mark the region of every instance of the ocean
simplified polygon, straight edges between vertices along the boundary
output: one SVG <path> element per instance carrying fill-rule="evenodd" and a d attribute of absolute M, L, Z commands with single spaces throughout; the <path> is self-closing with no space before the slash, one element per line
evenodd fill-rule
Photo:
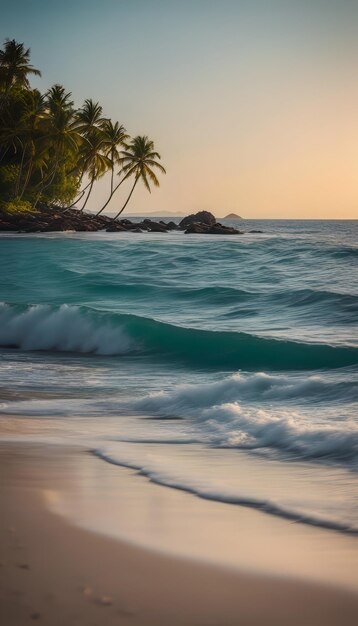
<path fill-rule="evenodd" d="M 116 233 L 1 234 L 0 239 L 0 426 L 2 439 L 60 443 L 84 445 L 105 462 L 134 468 L 154 482 L 191 492 L 193 496 L 261 509 L 267 513 L 344 532 L 358 533 L 358 504 L 357 491 L 358 445 L 357 409 L 358 391 L 358 221 L 245 220 L 228 223 L 246 231 L 263 230 L 232 237 L 182 234 Z"/>

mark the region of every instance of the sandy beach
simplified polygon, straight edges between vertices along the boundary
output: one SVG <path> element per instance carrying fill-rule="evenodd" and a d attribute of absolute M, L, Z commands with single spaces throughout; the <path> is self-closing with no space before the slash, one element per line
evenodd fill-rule
<path fill-rule="evenodd" d="M 202 625 L 224 625 L 228 624 L 285 626 L 354 625 L 358 616 L 358 595 L 353 591 L 357 581 L 352 580 L 351 588 L 344 584 L 328 585 L 292 577 L 265 574 L 245 568 L 224 567 L 203 561 L 177 557 L 143 547 L 82 528 L 50 510 L 49 504 L 60 491 L 75 495 L 81 507 L 80 488 L 85 502 L 87 481 L 99 481 L 97 460 L 84 450 L 57 446 L 21 445 L 17 443 L 2 443 L 1 448 L 1 516 L 0 573 L 1 623 L 7 626 L 18 626 L 36 621 L 54 626 L 79 625 L 127 624 L 152 626 L 161 624 Z M 152 508 L 156 510 L 156 490 L 162 490 L 175 498 L 183 496 L 195 501 L 190 495 L 152 485 L 140 477 L 121 476 L 121 480 L 145 481 L 147 489 L 152 490 Z M 105 503 L 110 491 L 112 467 L 101 464 L 100 480 L 104 481 L 104 471 L 108 474 L 107 490 L 103 482 L 103 499 L 98 498 L 97 507 L 108 517 L 110 510 Z M 314 529 L 328 540 L 341 539 L 339 533 Z M 345 554 L 346 565 L 353 567 L 350 575 L 354 577 L 354 555 Z M 214 517 L 219 503 L 200 502 L 210 508 Z M 341 559 L 348 546 L 343 536 Z M 266 515 L 269 539 L 271 517 Z M 112 495 L 120 503 L 121 492 Z M 236 511 L 244 511 L 243 507 L 227 507 Z M 119 514 L 113 504 L 112 518 Z M 121 474 L 120 468 L 113 468 L 117 475 Z M 190 509 L 187 520 L 190 527 Z"/>

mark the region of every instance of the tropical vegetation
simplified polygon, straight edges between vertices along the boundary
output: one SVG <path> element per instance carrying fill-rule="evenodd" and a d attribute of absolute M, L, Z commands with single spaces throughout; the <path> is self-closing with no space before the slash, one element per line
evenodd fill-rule
<path fill-rule="evenodd" d="M 99 103 L 87 98 L 80 108 L 76 108 L 71 94 L 61 84 L 56 84 L 43 93 L 30 85 L 30 76 L 41 76 L 41 72 L 30 64 L 30 49 L 25 48 L 24 44 L 7 39 L 0 51 L 0 208 L 10 213 L 34 211 L 41 205 L 65 209 L 76 206 L 81 212 L 86 208 L 96 182 L 108 174 L 108 195 L 103 205 L 98 208 L 97 216 L 106 209 L 122 184 L 131 177 L 132 182 L 129 194 L 121 203 L 121 208 L 114 217 L 115 220 L 126 207 L 137 185 L 141 181 L 150 193 L 152 185 L 159 186 L 158 173 L 165 173 L 159 153 L 155 150 L 154 143 L 146 136 L 130 137 L 123 125 L 106 117 Z"/>

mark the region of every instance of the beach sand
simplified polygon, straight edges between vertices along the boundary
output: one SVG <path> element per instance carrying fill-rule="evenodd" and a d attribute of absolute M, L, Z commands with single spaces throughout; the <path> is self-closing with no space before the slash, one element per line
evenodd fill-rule
<path fill-rule="evenodd" d="M 252 534 L 264 520 L 268 543 L 273 528 L 275 550 L 281 533 L 283 552 L 301 533 L 294 534 L 294 527 L 301 527 L 246 508 L 202 501 L 182 492 L 153 485 L 133 472 L 105 464 L 84 450 L 58 446 L 10 443 L 1 443 L 0 448 L 0 621 L 2 626 L 14 626 L 36 622 L 52 626 L 110 626 L 114 624 L 131 624 L 135 626 L 217 626 L 221 625 L 260 626 L 352 626 L 358 623 L 358 600 L 355 561 L 351 549 L 356 539 L 318 528 L 302 530 L 303 536 L 322 537 L 323 554 L 331 546 L 343 573 L 334 584 L 318 583 L 317 569 L 313 578 L 303 576 L 301 567 L 297 578 L 280 571 L 280 558 L 272 574 L 260 570 L 258 563 L 250 570 L 245 559 L 237 568 L 215 564 L 215 555 L 207 545 L 208 560 L 187 558 L 185 550 L 162 551 L 147 548 L 113 536 L 116 523 L 121 526 L 120 511 L 121 491 L 134 492 L 138 483 L 139 497 L 132 502 L 139 515 L 143 515 L 141 488 L 153 507 L 146 524 L 155 527 L 155 520 L 163 511 L 157 505 L 161 498 L 176 500 L 180 509 L 187 502 L 195 502 L 195 517 L 190 503 L 185 510 L 187 534 L 206 518 L 216 519 L 216 533 L 220 530 L 222 510 L 246 517 L 245 528 L 250 526 L 247 515 L 252 516 Z M 110 532 L 103 526 L 99 533 L 82 527 L 54 511 L 62 508 L 56 503 L 61 492 L 68 495 L 75 513 L 76 505 L 88 515 L 97 508 L 100 520 L 111 518 Z M 222 526 L 223 534 L 232 526 Z M 323 558 L 322 570 L 328 568 Z M 89 491 L 89 483 L 97 487 Z"/>

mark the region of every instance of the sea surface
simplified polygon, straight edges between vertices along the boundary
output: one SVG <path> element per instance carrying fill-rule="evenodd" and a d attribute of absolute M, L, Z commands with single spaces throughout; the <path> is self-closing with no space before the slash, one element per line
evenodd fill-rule
<path fill-rule="evenodd" d="M 78 233 L 0 236 L 0 428 L 3 438 L 84 444 L 105 462 L 136 468 L 154 482 L 186 490 L 195 496 L 255 508 L 293 520 L 358 534 L 358 426 L 357 422 L 358 378 L 358 221 L 322 221 L 244 220 L 236 223 L 246 234 L 233 237 L 199 235 L 132 233 Z"/>

